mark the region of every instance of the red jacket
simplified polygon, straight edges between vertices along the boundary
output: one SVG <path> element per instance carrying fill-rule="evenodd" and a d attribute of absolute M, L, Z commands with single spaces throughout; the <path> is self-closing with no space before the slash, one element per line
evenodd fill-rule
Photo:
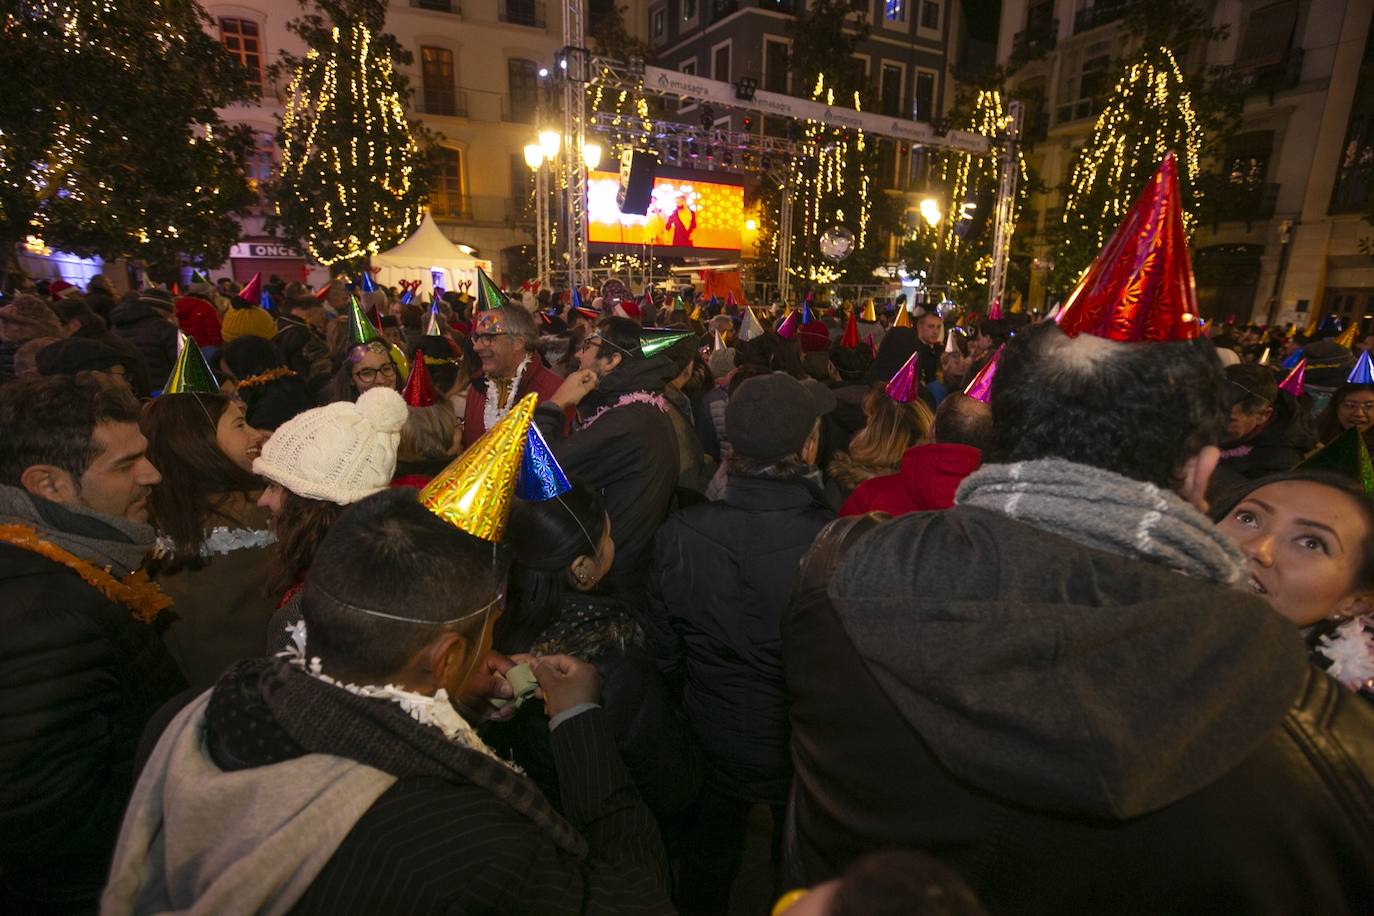
<path fill-rule="evenodd" d="M 219 313 L 211 303 L 197 297 L 185 296 L 176 300 L 174 304 L 178 327 L 195 341 L 200 348 L 222 346 L 221 321 Z"/>
<path fill-rule="evenodd" d="M 538 355 L 534 355 L 518 385 L 518 389 L 512 403 L 517 403 L 520 398 L 532 391 L 537 393 L 540 404 L 551 397 L 562 384 L 563 379 L 543 365 Z M 486 431 L 485 420 L 486 393 L 475 384 L 467 390 L 462 443 L 465 448 L 471 445 Z"/>
<path fill-rule="evenodd" d="M 978 449 L 964 445 L 935 443 L 915 446 L 904 452 L 899 473 L 871 478 L 858 485 L 841 508 L 840 516 L 858 515 L 879 510 L 895 516 L 918 511 L 947 509 L 953 505 L 955 493 L 960 483 L 981 465 L 981 455 Z"/>

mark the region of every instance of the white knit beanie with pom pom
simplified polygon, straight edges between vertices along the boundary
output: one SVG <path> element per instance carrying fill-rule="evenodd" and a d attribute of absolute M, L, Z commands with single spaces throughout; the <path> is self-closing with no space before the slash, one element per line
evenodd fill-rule
<path fill-rule="evenodd" d="M 260 456 L 253 461 L 253 472 L 301 496 L 347 505 L 387 488 L 394 474 L 400 433 L 409 415 L 403 396 L 391 389 L 378 387 L 366 391 L 354 402 L 338 402 L 303 412 L 280 426 L 263 446 Z"/>

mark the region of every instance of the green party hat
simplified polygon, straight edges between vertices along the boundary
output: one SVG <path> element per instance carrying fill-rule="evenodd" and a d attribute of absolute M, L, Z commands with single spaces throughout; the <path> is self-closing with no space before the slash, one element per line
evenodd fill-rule
<path fill-rule="evenodd" d="M 477 271 L 477 284 L 476 311 L 485 311 L 503 308 L 509 305 L 509 300 L 484 271 L 478 266 Z"/>
<path fill-rule="evenodd" d="M 674 328 L 643 328 L 640 334 L 640 355 L 645 358 L 653 357 L 665 351 L 683 339 L 696 336 L 693 331 Z"/>
<path fill-rule="evenodd" d="M 350 348 L 382 340 L 380 333 L 364 313 L 356 296 L 350 296 L 348 323 L 349 341 Z"/>
<path fill-rule="evenodd" d="M 674 297 L 673 310 L 675 312 L 685 312 L 687 311 L 685 303 L 680 294 Z"/>
<path fill-rule="evenodd" d="M 209 285 L 213 285 L 207 276 L 198 270 L 192 270 L 191 283 L 196 284 L 201 283 Z"/>
<path fill-rule="evenodd" d="M 171 372 L 162 389 L 161 394 L 216 394 L 220 392 L 219 384 L 194 339 L 183 333 L 178 331 L 178 354 Z"/>
<path fill-rule="evenodd" d="M 1298 466 L 1297 470 L 1328 470 L 1359 480 L 1367 496 L 1374 497 L 1374 465 L 1362 434 L 1358 429 L 1351 428 L 1311 455 Z"/>

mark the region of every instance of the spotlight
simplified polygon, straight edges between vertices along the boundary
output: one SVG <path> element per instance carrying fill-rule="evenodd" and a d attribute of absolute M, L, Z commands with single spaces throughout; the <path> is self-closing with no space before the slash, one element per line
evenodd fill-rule
<path fill-rule="evenodd" d="M 741 78 L 735 85 L 735 92 L 737 100 L 748 101 L 753 101 L 757 87 L 757 81 L 755 78 L 746 76 Z"/>

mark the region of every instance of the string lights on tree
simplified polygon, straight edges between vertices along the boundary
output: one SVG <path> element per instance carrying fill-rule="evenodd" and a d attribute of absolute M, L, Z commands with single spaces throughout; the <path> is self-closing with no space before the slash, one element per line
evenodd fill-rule
<path fill-rule="evenodd" d="M 1076 156 L 1071 172 L 1063 219 L 1063 240 L 1056 261 L 1065 282 L 1071 282 L 1093 259 L 1169 150 L 1178 155 L 1180 189 L 1183 196 L 1185 227 L 1191 234 L 1201 194 L 1197 184 L 1205 135 L 1176 59 L 1167 47 L 1147 45 L 1128 63 L 1109 96 L 1110 102 L 1097 119 L 1092 134 Z"/>
<path fill-rule="evenodd" d="M 406 239 L 418 226 L 429 194 L 430 158 L 417 140 L 417 126 L 407 119 L 403 103 L 405 82 L 396 72 L 393 50 L 374 34 L 381 17 L 373 15 L 297 27 L 311 48 L 293 69 L 279 135 L 282 155 L 278 177 L 272 189 L 277 225 L 289 236 L 299 240 L 313 258 L 326 265 L 366 259 Z"/>
<path fill-rule="evenodd" d="M 225 125 L 215 111 L 257 96 L 245 70 L 213 36 L 214 25 L 196 0 L 44 0 L 9 5 L 0 15 L 0 67 L 6 75 L 6 89 L 0 93 L 0 251 L 6 264 L 12 266 L 17 245 L 26 240 L 29 253 L 56 250 L 145 261 L 154 276 L 169 280 L 186 259 L 218 265 L 241 233 L 235 216 L 256 202 L 243 167 L 253 141 L 247 127 Z"/>

